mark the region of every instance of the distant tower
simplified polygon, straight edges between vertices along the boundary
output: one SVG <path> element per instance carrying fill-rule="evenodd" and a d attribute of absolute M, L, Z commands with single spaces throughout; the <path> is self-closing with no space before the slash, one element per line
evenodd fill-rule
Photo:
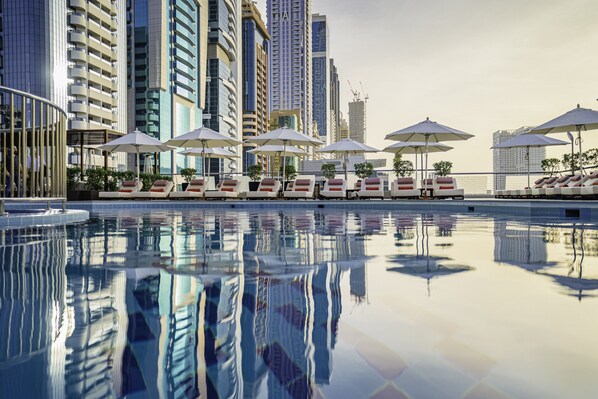
<path fill-rule="evenodd" d="M 330 56 L 329 31 L 327 19 L 325 15 L 314 14 L 312 26 L 313 36 L 312 44 L 313 102 L 313 117 L 318 127 L 319 138 L 327 145 L 332 143 L 331 132 L 332 134 L 330 100 L 331 102 L 330 89 Z"/>
<path fill-rule="evenodd" d="M 339 140 L 341 125 L 341 120 L 340 89 L 340 83 L 338 71 L 333 59 L 330 59 L 330 111 L 331 115 L 330 119 L 331 123 L 330 134 L 330 138 L 331 142 L 335 142 Z"/>
<path fill-rule="evenodd" d="M 269 35 L 271 36 L 270 68 L 271 83 L 270 88 L 270 111 L 277 111 L 300 110 L 304 133 L 311 136 L 312 122 L 312 37 L 311 33 L 312 25 L 311 0 L 268 0 L 267 5 Z"/>
<path fill-rule="evenodd" d="M 350 89 L 353 95 L 353 100 L 349 104 L 349 137 L 354 140 L 363 143 L 366 141 L 367 125 L 367 101 L 370 97 L 366 94 L 364 100 L 361 99 L 361 93 L 353 88 L 350 82 L 349 83 Z"/>

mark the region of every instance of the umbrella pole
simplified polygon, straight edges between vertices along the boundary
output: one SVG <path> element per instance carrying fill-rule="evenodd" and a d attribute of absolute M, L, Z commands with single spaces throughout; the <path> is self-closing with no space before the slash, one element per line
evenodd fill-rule
<path fill-rule="evenodd" d="M 428 170 L 428 144 L 429 138 L 430 137 L 426 136 L 425 147 L 425 153 L 426 151 L 425 158 L 425 170 L 426 176 L 425 174 L 424 179 L 426 179 Z"/>
<path fill-rule="evenodd" d="M 204 185 L 205 183 L 205 171 L 206 167 L 205 156 L 205 143 L 206 142 L 202 141 L 202 177 L 204 181 Z"/>
<path fill-rule="evenodd" d="M 345 153 L 344 160 L 344 164 L 345 180 L 345 184 L 347 184 L 348 180 L 348 153 Z"/>
<path fill-rule="evenodd" d="M 139 148 L 140 147 L 136 146 L 136 158 L 137 174 L 137 182 L 141 181 L 140 180 L 140 157 Z"/>
<path fill-rule="evenodd" d="M 526 158 L 527 162 L 527 188 L 531 188 L 530 181 L 530 148 L 531 147 L 527 146 Z"/>
<path fill-rule="evenodd" d="M 415 151 L 415 181 L 416 187 L 414 188 L 417 188 L 418 174 L 417 167 L 418 169 L 417 152 L 417 148 Z"/>
<path fill-rule="evenodd" d="M 286 140 L 283 145 L 283 155 L 282 159 L 283 165 L 283 171 L 282 180 L 283 192 L 285 188 L 286 169 Z"/>
<path fill-rule="evenodd" d="M 581 135 L 581 131 L 582 127 L 578 125 L 578 136 L 577 141 L 578 139 L 579 153 L 579 160 L 580 174 L 582 179 L 581 182 L 581 186 L 584 187 L 584 183 L 583 176 L 584 178 L 583 161 L 582 142 Z"/>

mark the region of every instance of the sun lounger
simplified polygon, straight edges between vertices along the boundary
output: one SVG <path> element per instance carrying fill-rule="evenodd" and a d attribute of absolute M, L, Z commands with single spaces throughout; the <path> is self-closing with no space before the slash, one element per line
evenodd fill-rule
<path fill-rule="evenodd" d="M 293 185 L 292 191 L 288 190 L 284 192 L 284 197 L 294 199 L 306 199 L 314 197 L 314 193 L 315 181 L 312 179 L 296 179 Z"/>
<path fill-rule="evenodd" d="M 384 199 L 383 181 L 379 178 L 366 178 L 362 183 L 360 189 L 357 194 L 359 198 L 367 199 L 376 198 Z"/>
<path fill-rule="evenodd" d="M 124 181 L 116 192 L 99 192 L 99 199 L 131 199 L 133 194 L 140 191 L 142 187 L 142 183 L 137 181 Z"/>
<path fill-rule="evenodd" d="M 239 198 L 241 182 L 237 180 L 224 180 L 221 184 L 218 191 L 211 191 L 205 192 L 204 198 L 208 199 L 232 199 Z"/>
<path fill-rule="evenodd" d="M 512 198 L 516 197 L 519 193 L 520 190 L 524 196 L 527 192 L 523 190 L 514 189 L 510 189 L 508 190 L 498 190 L 496 193 L 495 197 L 498 198 Z M 539 188 L 543 187 L 543 183 L 548 179 L 548 177 L 544 177 L 539 179 L 534 182 L 534 188 Z M 530 190 L 530 194 L 531 196 L 531 192 Z"/>
<path fill-rule="evenodd" d="M 595 172 L 590 175 L 591 179 L 585 183 L 581 190 L 581 197 L 585 199 L 596 198 L 598 195 L 598 172 Z"/>
<path fill-rule="evenodd" d="M 532 188 L 527 188 L 522 190 L 518 190 L 513 196 L 515 197 L 526 198 L 536 197 L 534 198 L 542 197 L 546 197 L 546 190 L 550 188 L 554 188 L 556 183 L 559 179 L 558 177 L 551 177 L 536 185 Z"/>
<path fill-rule="evenodd" d="M 457 180 L 452 177 L 437 177 L 434 181 L 434 193 L 433 191 L 434 198 L 451 198 L 455 199 L 457 198 L 464 199 L 464 190 L 457 187 Z"/>
<path fill-rule="evenodd" d="M 149 191 L 145 192 L 137 192 L 132 194 L 133 199 L 166 199 L 174 187 L 174 183 L 172 181 L 164 180 L 156 180 L 153 184 Z"/>
<path fill-rule="evenodd" d="M 391 198 L 419 198 L 421 194 L 420 190 L 416 188 L 415 180 L 411 177 L 407 177 L 405 178 L 398 178 L 393 182 L 393 186 L 391 192 Z"/>
<path fill-rule="evenodd" d="M 562 196 L 562 189 L 568 187 L 575 181 L 581 180 L 576 178 L 580 175 L 570 175 L 568 176 L 563 176 L 558 179 L 553 185 L 553 187 L 546 187 L 546 197 L 554 198 Z"/>
<path fill-rule="evenodd" d="M 343 199 L 346 198 L 346 181 L 343 179 L 328 179 L 325 183 L 323 190 L 320 193 L 321 196 L 325 198 Z"/>
<path fill-rule="evenodd" d="M 247 192 L 247 199 L 273 199 L 277 198 L 281 187 L 281 184 L 279 180 L 271 178 L 264 178 L 260 183 L 258 187 L 257 191 L 253 191 Z"/>
<path fill-rule="evenodd" d="M 173 192 L 169 195 L 171 199 L 195 199 L 204 197 L 205 189 L 206 185 L 204 179 L 197 179 L 190 181 L 185 191 L 181 192 Z"/>
<path fill-rule="evenodd" d="M 594 172 L 593 174 L 585 176 L 582 180 L 581 176 L 577 176 L 577 179 L 571 181 L 568 187 L 562 189 L 561 192 L 562 197 L 567 198 L 581 197 L 583 191 L 586 196 L 591 196 L 593 191 L 594 184 L 598 184 L 598 172 Z"/>

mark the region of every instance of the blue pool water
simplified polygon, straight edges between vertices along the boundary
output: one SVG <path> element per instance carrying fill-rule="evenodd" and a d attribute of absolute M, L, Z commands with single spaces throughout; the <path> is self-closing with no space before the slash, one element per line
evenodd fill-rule
<path fill-rule="evenodd" d="M 556 219 L 509 219 L 468 215 L 322 211 L 208 211 L 103 213 L 84 225 L 0 231 L 0 398 L 80 398 L 84 397 L 173 398 L 586 398 L 598 398 L 598 229 L 592 224 Z"/>

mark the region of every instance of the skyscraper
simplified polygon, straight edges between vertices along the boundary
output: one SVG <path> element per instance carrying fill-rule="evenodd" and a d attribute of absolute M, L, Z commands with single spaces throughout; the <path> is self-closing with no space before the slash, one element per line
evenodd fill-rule
<path fill-rule="evenodd" d="M 523 174 L 527 172 L 526 148 L 506 148 L 502 149 L 493 149 L 493 171 L 503 173 L 494 175 L 494 190 L 504 190 L 506 187 L 508 173 L 513 173 L 520 174 L 523 179 Z M 528 127 L 522 127 L 515 130 L 503 130 L 493 133 L 493 146 L 500 143 L 522 134 L 530 128 Z M 537 147 L 535 148 L 530 148 L 530 169 L 532 172 L 541 170 L 541 162 L 545 157 L 546 151 L 545 147 Z"/>
<path fill-rule="evenodd" d="M 329 31 L 327 19 L 326 15 L 313 14 L 312 19 L 312 70 L 313 76 L 312 81 L 313 103 L 313 117 L 317 124 L 320 139 L 327 145 L 333 142 L 331 139 L 331 110 L 330 81 L 331 77 L 330 72 L 330 57 Z"/>
<path fill-rule="evenodd" d="M 339 140 L 341 122 L 340 93 L 340 83 L 338 71 L 334 61 L 334 59 L 330 59 L 330 123 L 331 124 L 330 131 L 330 141 L 335 142 Z"/>
<path fill-rule="evenodd" d="M 242 109 L 240 101 L 242 87 L 240 81 L 242 73 L 241 69 L 242 59 L 241 22 L 241 0 L 209 0 L 209 27 L 208 62 L 206 94 L 206 108 L 204 116 L 204 125 L 218 132 L 236 138 L 241 138 L 241 122 Z M 237 161 L 230 161 L 212 160 L 221 172 L 234 172 L 238 170 Z"/>
<path fill-rule="evenodd" d="M 355 97 L 353 101 L 349 103 L 349 137 L 354 140 L 365 144 L 366 136 L 366 108 L 365 101 L 358 97 Z"/>
<path fill-rule="evenodd" d="M 130 18 L 129 37 L 129 130 L 137 129 L 163 141 L 202 126 L 202 109 L 205 103 L 206 73 L 204 67 L 207 56 L 208 0 L 130 0 L 129 5 Z M 183 167 L 194 167 L 201 171 L 201 161 L 179 156 L 173 157 L 173 153 L 161 153 L 159 157 L 159 166 L 161 173 L 175 173 Z"/>
<path fill-rule="evenodd" d="M 268 0 L 267 4 L 268 20 L 268 27 L 271 38 L 270 67 L 270 111 L 278 111 L 299 110 L 301 114 L 303 132 L 311 136 L 313 126 L 312 107 L 312 42 L 311 30 L 312 26 L 311 0 Z"/>
<path fill-rule="evenodd" d="M 243 0 L 242 30 L 243 50 L 243 91 L 243 140 L 268 132 L 269 124 L 268 83 L 268 68 L 269 36 L 266 26 L 256 5 L 251 0 Z M 243 172 L 247 172 L 247 167 L 256 164 L 256 156 L 247 152 L 255 145 L 243 145 Z"/>

